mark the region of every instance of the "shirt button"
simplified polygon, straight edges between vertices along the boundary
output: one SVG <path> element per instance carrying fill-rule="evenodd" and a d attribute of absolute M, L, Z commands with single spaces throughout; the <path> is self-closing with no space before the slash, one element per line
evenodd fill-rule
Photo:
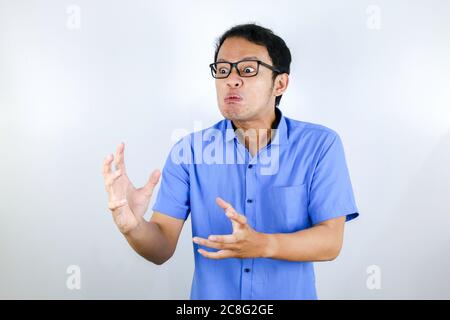
<path fill-rule="evenodd" d="M 254 201 L 251 199 L 247 199 L 247 203 L 252 203 Z"/>
<path fill-rule="evenodd" d="M 248 165 L 248 169 L 250 169 L 254 166 L 251 164 L 250 164 Z"/>
<path fill-rule="evenodd" d="M 244 271 L 248 273 L 249 271 L 250 273 L 250 268 L 245 268 Z"/>

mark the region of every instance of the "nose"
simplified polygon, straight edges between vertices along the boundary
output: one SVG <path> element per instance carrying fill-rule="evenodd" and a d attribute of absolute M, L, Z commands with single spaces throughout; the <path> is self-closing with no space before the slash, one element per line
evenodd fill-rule
<path fill-rule="evenodd" d="M 243 83 L 242 79 L 238 74 L 236 69 L 234 68 L 233 67 L 230 74 L 227 78 L 227 86 L 231 88 L 236 88 L 241 87 Z"/>

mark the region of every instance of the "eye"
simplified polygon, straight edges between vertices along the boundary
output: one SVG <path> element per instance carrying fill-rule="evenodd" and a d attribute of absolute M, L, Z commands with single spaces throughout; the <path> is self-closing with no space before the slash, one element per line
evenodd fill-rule
<path fill-rule="evenodd" d="M 255 69 L 251 67 L 245 67 L 243 71 L 245 72 L 243 73 L 254 73 L 255 71 Z"/>
<path fill-rule="evenodd" d="M 222 67 L 218 69 L 218 73 L 225 74 L 229 73 L 228 72 L 228 68 Z"/>

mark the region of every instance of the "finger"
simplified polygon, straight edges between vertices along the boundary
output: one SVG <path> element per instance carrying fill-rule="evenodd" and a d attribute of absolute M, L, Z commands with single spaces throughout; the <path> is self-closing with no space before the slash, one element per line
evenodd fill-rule
<path fill-rule="evenodd" d="M 111 173 L 111 163 L 113 159 L 113 155 L 111 154 L 106 157 L 105 158 L 103 162 L 102 173 L 105 178 L 106 178 L 107 175 Z"/>
<path fill-rule="evenodd" d="M 235 209 L 231 206 L 231 204 L 225 201 L 222 198 L 218 197 L 216 199 L 217 204 L 225 210 L 225 214 L 232 220 L 233 227 L 233 231 L 236 228 L 240 228 L 244 227 L 247 223 L 247 218 L 244 216 L 237 213 Z"/>
<path fill-rule="evenodd" d="M 125 146 L 123 142 L 122 142 L 117 146 L 115 160 L 115 165 L 116 169 L 121 169 L 125 171 L 124 156 L 124 150 Z"/>
<path fill-rule="evenodd" d="M 231 209 L 235 210 L 234 209 L 229 203 L 225 201 L 221 198 L 220 197 L 216 197 L 216 202 L 222 209 L 227 210 Z"/>
<path fill-rule="evenodd" d="M 235 257 L 235 255 L 232 251 L 228 250 L 222 250 L 215 252 L 210 252 L 202 249 L 198 249 L 198 252 L 203 256 L 207 258 L 214 259 L 222 259 Z"/>
<path fill-rule="evenodd" d="M 146 195 L 151 196 L 155 187 L 160 179 L 161 173 L 159 170 L 154 170 L 151 174 L 147 183 L 144 187 Z"/>
<path fill-rule="evenodd" d="M 230 214 L 227 211 L 226 215 L 232 220 L 236 222 L 242 226 L 247 224 L 247 218 L 244 216 L 236 213 Z"/>
<path fill-rule="evenodd" d="M 237 213 L 230 203 L 227 202 L 222 199 L 223 198 L 218 197 L 216 198 L 216 202 L 223 210 L 224 208 L 225 212 L 228 216 L 229 213 L 230 215 L 237 214 Z"/>
<path fill-rule="evenodd" d="M 107 177 L 106 180 L 105 184 L 108 188 L 111 187 L 115 180 L 117 180 L 123 174 L 122 170 L 119 169 L 114 172 Z"/>
<path fill-rule="evenodd" d="M 117 200 L 109 201 L 108 204 L 108 208 L 112 211 L 123 206 L 127 204 L 127 200 L 125 199 L 121 199 L 123 200 Z"/>
<path fill-rule="evenodd" d="M 236 247 L 235 246 L 234 244 L 229 244 L 217 242 L 210 241 L 206 239 L 198 237 L 194 237 L 193 240 L 193 242 L 199 245 L 204 246 L 215 249 L 228 249 L 232 250 Z"/>
<path fill-rule="evenodd" d="M 208 240 L 216 242 L 226 243 L 231 244 L 236 243 L 238 240 L 235 235 L 231 235 L 233 234 L 229 235 L 210 235 L 208 238 Z"/>

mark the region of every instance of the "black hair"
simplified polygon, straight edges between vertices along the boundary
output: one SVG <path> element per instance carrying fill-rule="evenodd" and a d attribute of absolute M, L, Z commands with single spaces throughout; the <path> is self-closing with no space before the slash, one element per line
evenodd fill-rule
<path fill-rule="evenodd" d="M 274 34 L 272 30 L 265 28 L 254 23 L 250 23 L 246 24 L 242 24 L 234 26 L 228 30 L 217 40 L 216 49 L 214 57 L 214 62 L 216 62 L 219 51 L 226 38 L 237 37 L 243 38 L 255 44 L 265 46 L 272 61 L 272 65 L 280 71 L 280 73 L 290 73 L 291 56 L 290 51 L 283 39 Z M 282 95 L 276 97 L 275 102 L 275 106 L 279 105 Z M 279 73 L 274 72 L 272 80 L 274 81 L 276 77 Z"/>

